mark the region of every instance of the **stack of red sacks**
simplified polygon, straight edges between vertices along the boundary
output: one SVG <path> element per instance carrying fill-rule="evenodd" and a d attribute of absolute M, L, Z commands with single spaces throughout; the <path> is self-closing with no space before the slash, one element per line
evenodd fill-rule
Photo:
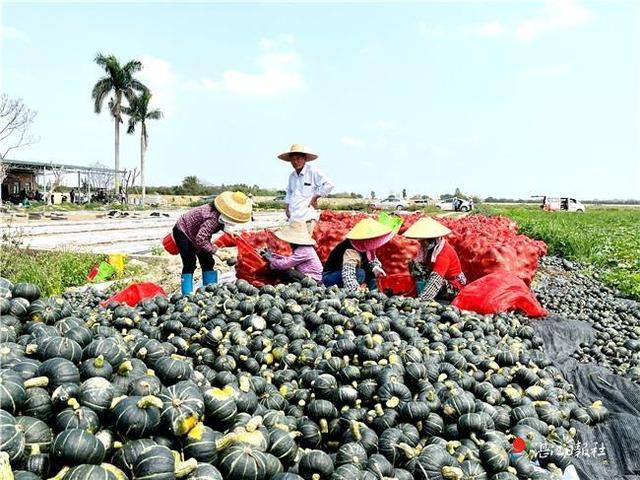
<path fill-rule="evenodd" d="M 544 242 L 533 240 L 517 233 L 517 223 L 503 217 L 487 217 L 480 215 L 473 215 L 458 219 L 444 218 L 437 219 L 453 231 L 447 238 L 459 255 L 464 273 L 470 282 L 498 270 L 512 273 L 529 285 L 534 277 L 539 257 L 546 254 L 546 246 Z M 271 282 L 266 275 L 266 263 L 254 250 L 266 247 L 277 253 L 290 254 L 289 244 L 278 239 L 268 230 L 253 232 L 244 232 L 237 237 L 243 240 L 239 246 L 239 255 L 237 269 L 237 278 L 243 278 L 256 285 L 260 285 Z M 313 236 L 317 243 L 316 248 L 321 261 L 326 262 L 329 254 L 336 245 L 345 239 L 347 232 L 360 220 L 367 215 L 362 213 L 323 211 L 317 224 Z M 408 262 L 418 254 L 419 245 L 417 241 L 404 238 L 401 234 L 420 217 L 421 213 L 402 215 L 404 222 L 399 233 L 389 243 L 378 250 L 377 255 L 388 275 L 409 275 Z"/>

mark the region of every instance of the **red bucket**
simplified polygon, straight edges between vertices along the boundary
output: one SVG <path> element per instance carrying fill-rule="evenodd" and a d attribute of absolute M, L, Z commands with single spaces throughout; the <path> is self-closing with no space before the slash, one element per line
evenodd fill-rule
<path fill-rule="evenodd" d="M 164 248 L 168 253 L 172 255 L 176 255 L 179 254 L 179 249 L 173 237 L 172 233 L 168 233 L 164 238 L 163 237 L 162 244 Z"/>
<path fill-rule="evenodd" d="M 378 289 L 384 293 L 390 291 L 395 295 L 402 295 L 416 297 L 416 284 L 414 278 L 408 274 L 390 274 L 392 275 L 382 276 L 377 278 Z"/>

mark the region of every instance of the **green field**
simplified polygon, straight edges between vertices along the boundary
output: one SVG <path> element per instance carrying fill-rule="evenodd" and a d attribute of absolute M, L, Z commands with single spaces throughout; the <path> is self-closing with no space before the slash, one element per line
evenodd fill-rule
<path fill-rule="evenodd" d="M 482 208 L 483 213 L 508 216 L 516 221 L 520 227 L 520 232 L 534 238 L 543 240 L 547 243 L 550 253 L 572 260 L 588 264 L 601 270 L 601 278 L 609 285 L 618 289 L 629 296 L 640 300 L 640 208 L 588 208 L 586 213 L 544 212 L 534 207 L 487 206 Z"/>

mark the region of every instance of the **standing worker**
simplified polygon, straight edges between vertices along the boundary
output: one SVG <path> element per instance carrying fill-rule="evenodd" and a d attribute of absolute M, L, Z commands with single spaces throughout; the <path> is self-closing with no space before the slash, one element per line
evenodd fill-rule
<path fill-rule="evenodd" d="M 75 203 L 76 197 L 75 189 L 73 188 L 72 188 L 69 193 L 70 199 L 70 203 L 73 204 Z"/>
<path fill-rule="evenodd" d="M 173 237 L 178 247 L 183 265 L 181 280 L 181 291 L 183 295 L 193 292 L 193 274 L 196 269 L 196 257 L 202 270 L 203 286 L 217 282 L 217 273 L 214 269 L 214 262 L 213 255 L 217 249 L 211 242 L 211 238 L 214 233 L 224 230 L 226 226 L 250 221 L 252 212 L 251 203 L 245 193 L 225 191 L 214 198 L 212 202 L 193 209 L 179 217 L 173 229 Z"/>
<path fill-rule="evenodd" d="M 310 234 L 312 235 L 319 216 L 318 207 L 318 199 L 329 195 L 334 186 L 330 179 L 314 166 L 308 165 L 310 161 L 317 159 L 318 155 L 308 151 L 303 145 L 293 144 L 289 151 L 278 155 L 279 159 L 290 162 L 294 170 L 290 175 L 285 196 L 286 212 L 289 222 L 305 222 Z"/>
<path fill-rule="evenodd" d="M 455 250 L 444 237 L 451 233 L 450 229 L 431 218 L 420 218 L 402 235 L 419 241 L 421 247 L 415 260 L 418 263 L 425 266 L 428 273 L 423 291 L 419 295 L 420 301 L 428 301 L 440 298 L 447 300 L 452 300 L 458 292 L 468 282 L 462 270 L 459 258 Z"/>
<path fill-rule="evenodd" d="M 380 261 L 376 258 L 376 250 L 390 241 L 394 237 L 394 232 L 390 227 L 370 218 L 365 218 L 357 223 L 348 233 L 345 240 L 337 245 L 330 253 L 326 262 L 322 278 L 324 286 L 334 286 L 343 287 L 350 292 L 357 291 L 361 283 L 365 283 L 373 290 L 376 277 L 381 276 L 386 276 Z"/>

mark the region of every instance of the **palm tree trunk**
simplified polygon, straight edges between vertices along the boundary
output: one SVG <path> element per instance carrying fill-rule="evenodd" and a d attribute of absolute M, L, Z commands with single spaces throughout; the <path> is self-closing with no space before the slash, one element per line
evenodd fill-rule
<path fill-rule="evenodd" d="M 115 150 L 115 174 L 114 183 L 115 193 L 119 195 L 119 186 L 120 182 L 119 175 L 120 166 L 119 157 L 119 120 L 118 116 L 114 116 L 115 136 L 115 146 L 114 144 Z"/>
<path fill-rule="evenodd" d="M 144 162 L 145 146 L 145 142 L 144 140 L 145 128 L 143 124 L 141 130 L 140 155 L 140 161 L 141 183 L 141 188 L 142 194 L 141 203 L 144 207 L 145 203 L 146 190 L 145 175 L 145 166 Z"/>

